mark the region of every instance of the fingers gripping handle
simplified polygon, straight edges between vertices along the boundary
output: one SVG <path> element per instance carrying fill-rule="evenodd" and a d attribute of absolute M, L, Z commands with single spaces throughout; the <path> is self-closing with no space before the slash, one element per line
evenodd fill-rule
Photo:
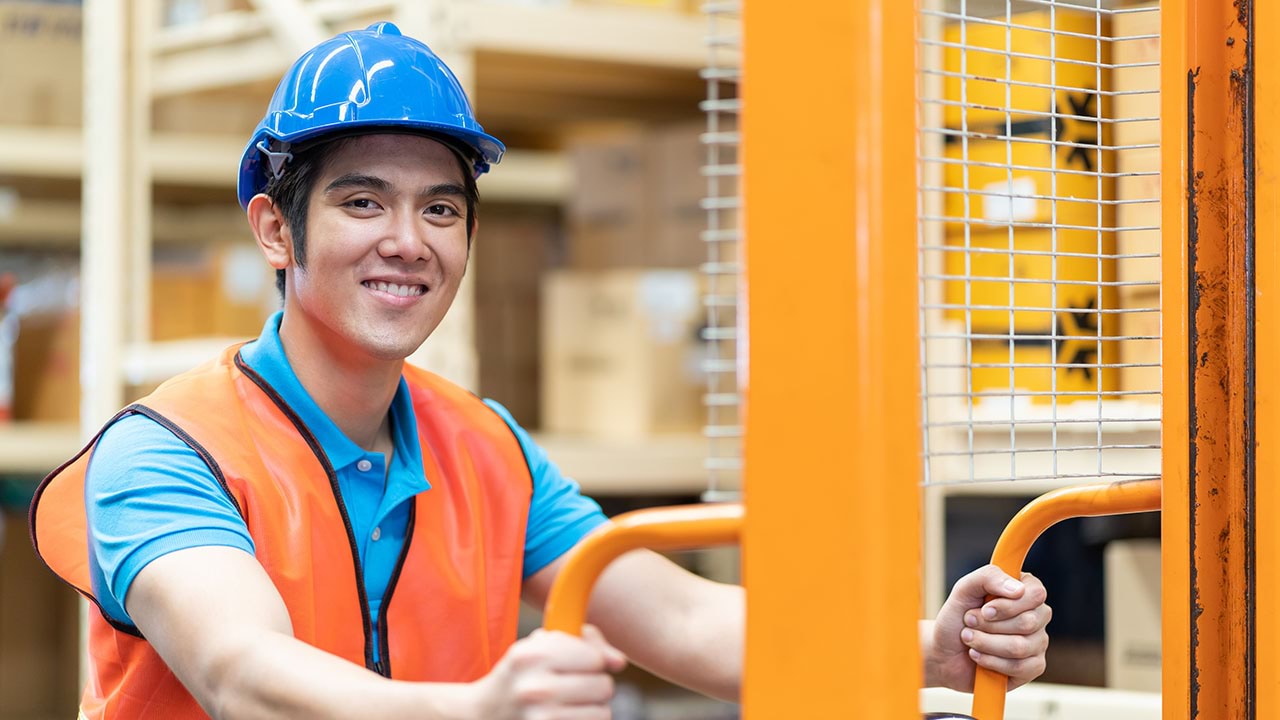
<path fill-rule="evenodd" d="M 1062 520 L 1077 517 L 1124 514 L 1160 510 L 1161 485 L 1158 479 L 1113 483 L 1102 483 L 1065 488 L 1046 493 L 1025 506 L 1009 523 L 996 544 L 992 562 L 1013 578 L 1020 578 L 1022 565 L 1030 546 L 1046 529 Z M 979 667 L 976 673 L 972 714 L 976 720 L 1003 720 L 1008 678 L 1004 675 Z"/>
<path fill-rule="evenodd" d="M 552 586 L 545 609 L 544 628 L 580 636 L 585 621 L 588 602 L 594 584 L 607 565 L 622 554 L 635 549 L 675 550 L 737 543 L 740 538 L 744 513 L 741 503 L 726 503 L 649 509 L 636 511 L 617 516 L 600 531 L 589 536 L 571 554 Z"/>

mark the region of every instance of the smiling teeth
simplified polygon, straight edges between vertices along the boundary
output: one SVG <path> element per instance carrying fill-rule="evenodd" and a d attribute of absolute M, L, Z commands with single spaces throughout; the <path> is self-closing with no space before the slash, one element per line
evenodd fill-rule
<path fill-rule="evenodd" d="M 420 285 L 400 285 L 391 283 L 376 281 L 365 281 L 365 286 L 379 291 L 402 297 L 417 296 L 422 295 L 424 291 L 424 287 Z"/>

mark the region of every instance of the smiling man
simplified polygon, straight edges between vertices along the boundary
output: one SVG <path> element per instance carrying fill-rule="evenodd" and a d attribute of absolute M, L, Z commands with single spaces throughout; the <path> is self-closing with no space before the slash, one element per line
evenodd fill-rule
<path fill-rule="evenodd" d="M 239 198 L 265 259 L 276 269 L 284 307 L 267 321 L 260 337 L 168 382 L 112 419 L 79 455 L 43 482 L 32 510 L 32 536 L 48 565 L 90 599 L 89 678 L 80 709 L 86 718 L 331 717 L 454 719 L 607 718 L 613 673 L 629 659 L 677 682 L 717 697 L 736 699 L 742 674 L 743 590 L 692 576 L 652 552 L 629 553 L 604 573 L 593 596 L 585 638 L 541 632 L 516 640 L 520 599 L 541 607 L 568 551 L 606 519 L 504 410 L 403 361 L 437 328 L 458 291 L 477 226 L 475 178 L 500 160 L 504 147 L 480 128 L 456 79 L 426 46 L 384 23 L 328 40 L 299 59 L 283 79 L 240 164 Z M 936 622 L 921 624 L 925 682 L 967 689 L 979 663 L 1025 682 L 1043 671 L 1049 609 L 1037 579 L 1015 580 L 988 566 L 960 580 Z"/>

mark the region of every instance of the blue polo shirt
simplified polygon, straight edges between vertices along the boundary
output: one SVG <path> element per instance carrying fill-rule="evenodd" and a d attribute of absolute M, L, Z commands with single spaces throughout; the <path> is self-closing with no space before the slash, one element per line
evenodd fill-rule
<path fill-rule="evenodd" d="M 190 447 L 164 427 L 141 414 L 120 419 L 103 434 L 91 458 L 85 479 L 92 587 L 105 613 L 116 622 L 133 625 L 122 605 L 132 581 L 146 564 L 167 553 L 199 546 L 228 546 L 253 554 L 254 546 L 245 522 L 204 461 Z M 260 337 L 240 350 L 244 362 L 270 384 L 313 433 L 334 468 L 356 539 L 371 616 L 376 619 L 405 538 L 411 500 L 417 493 L 430 491 L 432 478 L 425 477 L 416 423 L 405 381 L 402 377 L 389 410 L 394 448 L 389 467 L 383 454 L 363 450 L 346 436 L 314 402 L 293 371 L 279 338 L 280 312 L 269 318 Z M 564 476 L 500 404 L 484 401 L 507 423 L 523 449 L 534 482 L 525 543 L 523 573 L 526 578 L 555 560 L 606 519 L 597 504 L 580 493 L 578 485 Z M 379 646 L 374 623 L 375 658 Z"/>

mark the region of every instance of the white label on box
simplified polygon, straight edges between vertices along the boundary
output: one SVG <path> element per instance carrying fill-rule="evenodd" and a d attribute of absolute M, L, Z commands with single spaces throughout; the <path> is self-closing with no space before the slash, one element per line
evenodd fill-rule
<path fill-rule="evenodd" d="M 1036 216 L 1037 206 L 1035 181 L 1030 178 L 1017 178 L 1010 181 L 1001 181 L 983 186 L 983 213 L 984 219 L 995 221 L 1012 221 L 1029 220 Z"/>
<path fill-rule="evenodd" d="M 228 250 L 224 260 L 222 279 L 222 290 L 228 299 L 235 303 L 249 304 L 259 301 L 267 287 L 266 278 L 270 276 L 263 272 L 262 256 L 256 247 L 248 245 L 236 245 Z"/>
<path fill-rule="evenodd" d="M 673 342 L 679 340 L 687 327 L 689 317 L 696 311 L 698 300 L 698 287 L 695 273 L 684 271 L 653 271 L 645 274 L 640 285 L 640 299 L 651 320 L 651 333 L 658 342 Z"/>

